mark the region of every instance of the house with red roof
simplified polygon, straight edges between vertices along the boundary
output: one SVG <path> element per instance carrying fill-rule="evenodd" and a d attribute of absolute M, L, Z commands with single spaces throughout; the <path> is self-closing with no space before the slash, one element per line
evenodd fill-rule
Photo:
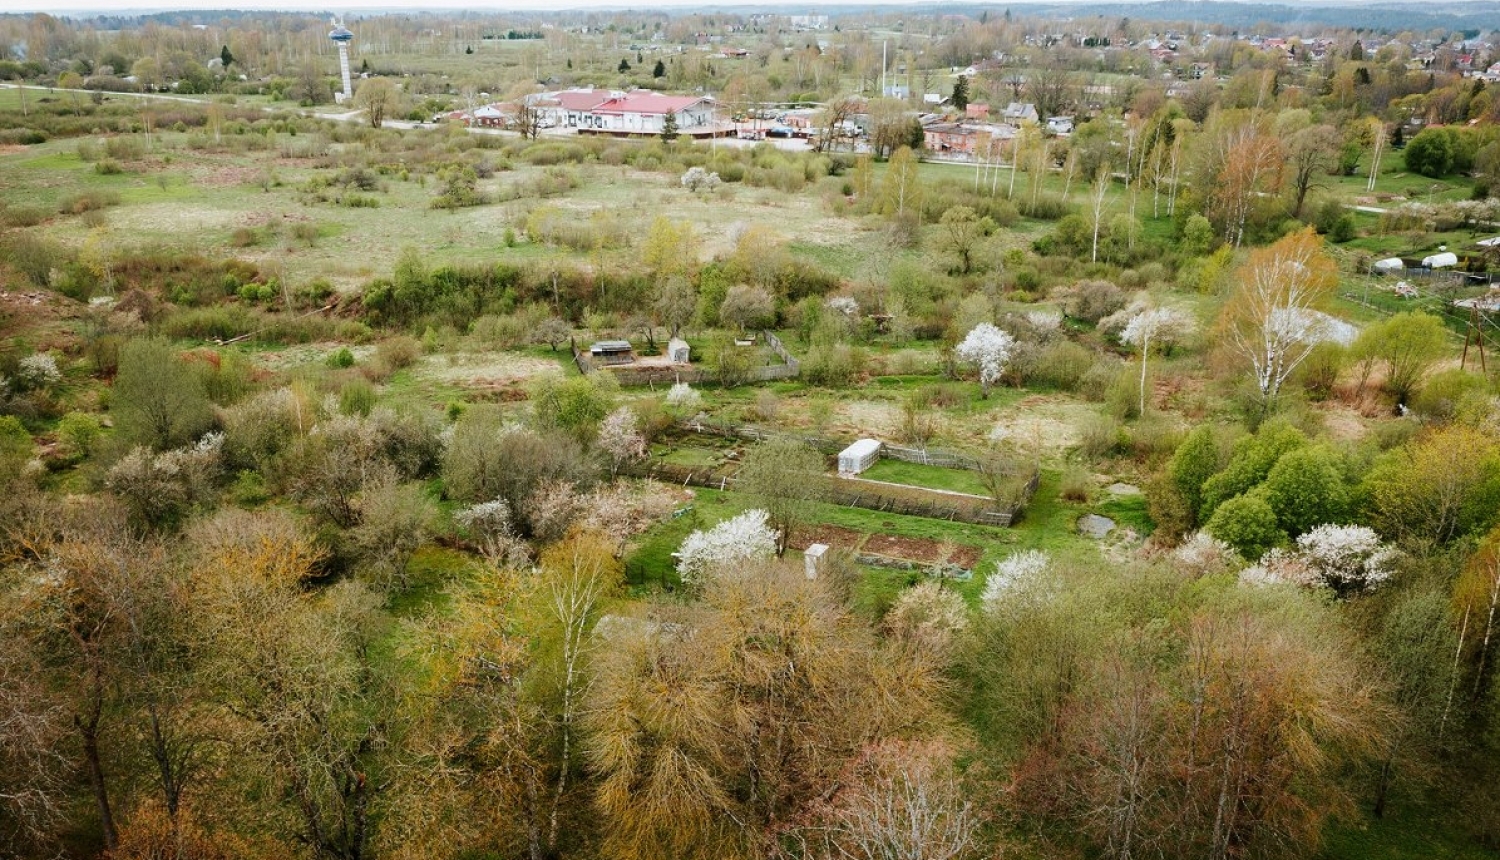
<path fill-rule="evenodd" d="M 544 122 L 551 126 L 569 128 L 591 127 L 590 111 L 610 97 L 610 92 L 589 88 L 567 90 L 542 94 L 532 97 L 531 103 L 539 111 Z"/>
<path fill-rule="evenodd" d="M 628 93 L 616 92 L 589 110 L 590 124 L 579 127 L 604 133 L 627 134 L 660 134 L 668 114 L 674 114 L 678 129 L 686 133 L 713 127 L 715 103 L 709 96 L 675 96 L 647 91 L 633 91 Z"/>

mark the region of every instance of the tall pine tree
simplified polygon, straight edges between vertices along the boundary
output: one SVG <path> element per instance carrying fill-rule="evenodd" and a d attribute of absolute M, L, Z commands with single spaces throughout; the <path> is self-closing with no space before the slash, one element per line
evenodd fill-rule
<path fill-rule="evenodd" d="M 965 110 L 969 104 L 970 94 L 968 77 L 964 75 L 959 75 L 955 81 L 951 97 L 952 104 L 958 110 Z"/>

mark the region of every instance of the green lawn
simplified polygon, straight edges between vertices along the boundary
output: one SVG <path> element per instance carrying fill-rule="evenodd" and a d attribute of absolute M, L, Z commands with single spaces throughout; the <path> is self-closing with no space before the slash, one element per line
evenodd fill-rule
<path fill-rule="evenodd" d="M 977 474 L 966 470 L 938 467 L 885 458 L 877 461 L 875 465 L 863 472 L 860 477 L 872 480 L 984 496 L 988 496 L 988 491 Z"/>

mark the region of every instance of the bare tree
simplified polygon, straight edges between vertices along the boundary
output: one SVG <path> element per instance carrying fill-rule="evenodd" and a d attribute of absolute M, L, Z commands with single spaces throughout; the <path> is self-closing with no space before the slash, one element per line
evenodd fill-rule
<path fill-rule="evenodd" d="M 829 101 L 818 114 L 820 133 L 814 149 L 819 152 L 836 150 L 839 141 L 851 137 L 845 128 L 849 118 L 862 107 L 862 101 L 854 96 L 842 96 Z"/>
<path fill-rule="evenodd" d="M 519 133 L 522 138 L 534 140 L 539 136 L 542 127 L 543 113 L 532 101 L 526 98 L 522 98 L 517 101 L 515 111 L 511 120 L 511 128 Z"/>
<path fill-rule="evenodd" d="M 815 846 L 812 856 L 843 860 L 957 860 L 977 854 L 982 818 L 962 789 L 953 762 L 954 753 L 944 742 L 886 742 L 869 747 L 851 766 L 841 781 L 843 786 L 821 814 L 819 827 L 806 837 Z"/>

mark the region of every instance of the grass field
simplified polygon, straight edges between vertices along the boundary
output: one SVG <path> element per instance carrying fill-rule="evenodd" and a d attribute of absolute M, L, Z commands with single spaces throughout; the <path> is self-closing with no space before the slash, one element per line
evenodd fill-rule
<path fill-rule="evenodd" d="M 975 473 L 959 469 L 953 469 L 907 462 L 883 457 L 859 476 L 865 479 L 984 496 L 988 496 L 988 491 Z"/>

